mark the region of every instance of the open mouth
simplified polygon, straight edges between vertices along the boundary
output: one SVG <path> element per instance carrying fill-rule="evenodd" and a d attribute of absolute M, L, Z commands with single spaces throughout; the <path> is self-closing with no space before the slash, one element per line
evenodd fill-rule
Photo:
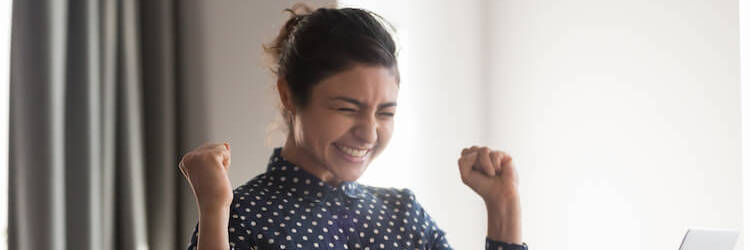
<path fill-rule="evenodd" d="M 360 149 L 347 146 L 335 143 L 334 144 L 335 146 L 338 150 L 340 152 L 345 156 L 345 158 L 349 159 L 350 161 L 359 162 L 363 161 L 369 154 L 371 151 L 371 149 Z"/>

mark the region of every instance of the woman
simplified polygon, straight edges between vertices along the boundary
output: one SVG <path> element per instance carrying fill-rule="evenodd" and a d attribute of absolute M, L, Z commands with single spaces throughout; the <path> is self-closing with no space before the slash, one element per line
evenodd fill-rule
<path fill-rule="evenodd" d="M 450 249 L 444 234 L 436 225 L 408 189 L 378 188 L 356 183 L 372 160 L 384 150 L 391 136 L 399 87 L 399 77 L 395 43 L 378 16 L 360 9 L 319 9 L 312 11 L 304 5 L 296 5 L 289 11 L 291 16 L 267 50 L 275 58 L 273 70 L 277 77 L 277 87 L 289 133 L 284 146 L 273 151 L 266 171 L 233 191 L 227 174 L 231 153 L 229 144 L 206 144 L 186 154 L 180 164 L 180 169 L 192 186 L 199 210 L 199 222 L 190 244 L 189 249 L 362 249 Z M 502 152 L 475 146 L 462 150 L 458 163 L 463 182 L 484 199 L 488 213 L 487 249 L 527 249 L 521 240 L 520 203 L 517 188 L 517 179 L 511 157 Z"/>

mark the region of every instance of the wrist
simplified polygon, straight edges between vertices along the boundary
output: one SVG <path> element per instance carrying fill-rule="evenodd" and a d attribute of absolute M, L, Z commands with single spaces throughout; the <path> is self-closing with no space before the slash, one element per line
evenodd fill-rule
<path fill-rule="evenodd" d="M 198 249 L 229 249 L 229 238 L 228 234 L 229 218 L 229 209 L 223 210 L 205 210 L 201 209 L 199 213 L 198 227 Z"/>
<path fill-rule="evenodd" d="M 521 229 L 521 213 L 520 204 L 517 200 L 508 200 L 504 202 L 492 203 L 486 203 L 488 223 L 488 228 L 487 237 L 493 240 L 516 244 L 522 244 Z"/>
<path fill-rule="evenodd" d="M 504 192 L 495 192 L 485 195 L 481 195 L 482 199 L 489 208 L 489 206 L 498 207 L 514 203 L 520 203 L 520 195 L 515 191 L 508 191 Z"/>
<path fill-rule="evenodd" d="M 230 211 L 230 205 L 208 205 L 204 206 L 199 204 L 198 206 L 199 210 L 199 216 L 202 217 L 213 217 L 211 218 L 220 217 L 226 217 L 228 218 Z"/>
<path fill-rule="evenodd" d="M 198 209 L 201 214 L 205 213 L 206 214 L 221 214 L 225 213 L 228 214 L 232 204 L 233 197 L 226 199 L 208 199 L 204 197 L 204 199 L 200 199 L 200 198 L 196 196 L 196 204 Z"/>

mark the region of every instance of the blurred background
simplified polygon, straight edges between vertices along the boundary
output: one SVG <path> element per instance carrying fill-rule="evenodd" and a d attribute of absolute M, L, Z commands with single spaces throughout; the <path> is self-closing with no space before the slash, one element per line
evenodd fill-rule
<path fill-rule="evenodd" d="M 523 212 L 523 237 L 532 249 L 677 249 L 687 227 L 741 230 L 749 223 L 750 166 L 742 160 L 750 151 L 742 142 L 750 142 L 750 103 L 745 77 L 750 59 L 750 8 L 745 0 L 678 1 L 674 0 L 530 0 L 414 1 L 318 0 L 305 2 L 314 7 L 363 7 L 384 16 L 396 29 L 402 80 L 394 136 L 386 152 L 371 165 L 360 181 L 369 185 L 409 188 L 437 222 L 455 249 L 483 249 L 487 216 L 481 199 L 462 184 L 455 163 L 462 147 L 484 145 L 511 153 L 519 169 Z M 281 11 L 299 1 L 95 0 L 3 0 L 0 12 L 0 101 L 0 129 L 5 132 L 0 143 L 0 225 L 5 249 L 184 249 L 197 219 L 193 196 L 176 167 L 181 155 L 205 142 L 230 142 L 233 152 L 231 180 L 236 187 L 264 171 L 270 152 L 284 141 L 273 79 L 261 46 L 273 39 L 288 16 Z M 744 249 L 744 233 L 735 249 Z"/>

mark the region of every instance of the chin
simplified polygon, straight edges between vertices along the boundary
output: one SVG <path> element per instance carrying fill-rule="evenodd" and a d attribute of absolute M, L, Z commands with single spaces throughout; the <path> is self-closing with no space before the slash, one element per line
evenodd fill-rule
<path fill-rule="evenodd" d="M 367 166 L 361 166 L 362 169 L 355 170 L 350 166 L 343 167 L 349 169 L 340 169 L 339 173 L 336 174 L 339 179 L 343 181 L 352 182 L 357 181 L 361 176 L 364 172 L 365 167 Z"/>
<path fill-rule="evenodd" d="M 331 146 L 328 156 L 329 162 L 332 166 L 332 170 L 338 178 L 347 181 L 355 181 L 362 175 L 372 159 L 374 152 L 369 152 L 364 156 L 360 158 L 357 158 L 347 154 L 340 150 L 335 146 Z"/>

